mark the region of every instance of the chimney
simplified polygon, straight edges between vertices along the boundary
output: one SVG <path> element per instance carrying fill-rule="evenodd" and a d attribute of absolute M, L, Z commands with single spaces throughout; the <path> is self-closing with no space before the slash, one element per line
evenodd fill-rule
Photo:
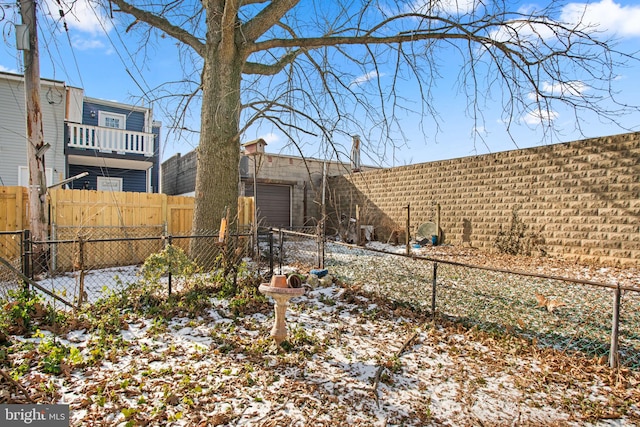
<path fill-rule="evenodd" d="M 351 166 L 352 172 L 360 172 L 360 138 L 357 134 L 352 137 L 351 161 Z"/>

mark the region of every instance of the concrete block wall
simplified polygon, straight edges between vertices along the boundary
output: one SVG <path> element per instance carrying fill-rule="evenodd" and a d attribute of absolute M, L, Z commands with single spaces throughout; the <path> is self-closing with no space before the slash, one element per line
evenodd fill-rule
<path fill-rule="evenodd" d="M 197 160 L 197 152 L 194 150 L 183 156 L 179 153 L 174 155 L 163 163 L 161 174 L 162 178 L 161 183 L 161 192 L 170 195 L 179 195 L 191 193 L 195 191 L 196 168 Z"/>
<path fill-rule="evenodd" d="M 494 251 L 496 238 L 501 229 L 509 230 L 514 209 L 531 234 L 540 239 L 541 247 L 547 254 L 561 256 L 570 260 L 620 266 L 640 266 L 640 133 L 625 134 L 472 157 L 468 157 L 334 177 L 329 182 L 335 206 L 332 210 L 355 216 L 355 204 L 360 204 L 362 221 L 375 224 L 380 241 L 384 240 L 392 230 L 405 230 L 406 206 L 411 208 L 411 234 L 422 222 L 435 221 L 435 204 L 441 205 L 441 227 L 446 243 L 470 246 Z"/>
<path fill-rule="evenodd" d="M 257 156 L 257 172 L 256 183 L 286 185 L 291 187 L 291 221 L 293 227 L 312 226 L 316 224 L 321 215 L 321 203 L 323 171 L 326 163 L 327 176 L 349 173 L 349 165 L 337 162 L 326 162 L 320 159 L 289 156 L 266 153 L 261 156 Z M 240 168 L 244 182 L 252 183 L 254 166 L 253 164 L 254 158 L 246 156 L 247 162 L 246 167 Z"/>
<path fill-rule="evenodd" d="M 288 186 L 291 190 L 291 206 L 282 209 L 290 209 L 292 226 L 297 227 L 315 225 L 321 217 L 321 203 L 323 171 L 326 163 L 327 176 L 349 173 L 351 166 L 347 163 L 269 153 L 254 157 L 245 155 L 241 156 L 240 165 L 240 178 L 239 195 L 244 195 L 246 184 L 252 185 L 254 170 L 257 170 L 256 182 L 260 184 L 271 184 Z M 197 152 L 194 150 L 184 155 L 176 154 L 162 164 L 162 192 L 169 195 L 193 195 L 195 188 L 197 161 Z M 258 161 L 254 169 L 254 160 Z"/>

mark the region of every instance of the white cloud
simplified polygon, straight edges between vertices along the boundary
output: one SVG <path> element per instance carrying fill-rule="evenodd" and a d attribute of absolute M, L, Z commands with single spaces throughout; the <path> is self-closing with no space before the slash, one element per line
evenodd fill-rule
<path fill-rule="evenodd" d="M 73 39 L 72 43 L 75 48 L 79 50 L 86 50 L 101 49 L 105 47 L 104 43 L 97 39 L 93 39 L 77 38 L 77 37 Z"/>
<path fill-rule="evenodd" d="M 568 81 L 566 82 L 551 83 L 547 82 L 542 83 L 540 90 L 543 94 L 555 97 L 563 97 L 580 96 L 584 94 L 589 88 L 586 84 L 580 81 Z M 527 96 L 528 100 L 537 101 L 539 97 L 536 93 L 530 92 Z"/>
<path fill-rule="evenodd" d="M 384 74 L 379 75 L 377 71 L 370 71 L 370 72 L 355 78 L 350 84 L 350 86 L 354 85 L 358 86 L 376 78 L 384 76 Z"/>
<path fill-rule="evenodd" d="M 259 137 L 260 138 L 261 138 L 268 144 L 276 143 L 276 142 L 280 141 L 280 136 L 274 133 L 268 133 Z"/>
<path fill-rule="evenodd" d="M 593 27 L 598 31 L 602 31 L 615 34 L 622 37 L 636 37 L 640 36 L 640 9 L 640 5 L 623 6 L 611 0 L 601 0 L 600 2 L 594 3 L 571 3 L 566 5 L 563 9 L 561 16 L 561 20 L 566 23 L 575 24 L 581 22 L 584 26 Z"/>
<path fill-rule="evenodd" d="M 62 7 L 65 15 L 64 19 L 71 31 L 75 30 L 84 33 L 96 36 L 110 31 L 113 26 L 110 19 L 104 14 L 101 6 L 97 3 L 95 3 L 90 0 L 78 0 L 74 1 L 68 0 L 62 0 Z M 62 8 L 55 0 L 46 0 L 49 8 L 51 12 L 57 11 Z"/>
<path fill-rule="evenodd" d="M 577 96 L 581 95 L 588 90 L 588 86 L 584 83 L 580 81 L 569 81 L 567 82 L 558 83 L 552 84 L 547 82 L 543 83 L 542 88 L 543 91 L 552 95 L 557 96 Z"/>
<path fill-rule="evenodd" d="M 0 65 L 0 72 L 17 73 L 18 73 L 16 69 L 9 68 L 2 65 Z"/>
<path fill-rule="evenodd" d="M 427 13 L 432 12 L 441 13 L 445 13 L 453 15 L 459 15 L 473 12 L 477 4 L 477 0 L 416 0 L 404 10 L 408 12 Z"/>
<path fill-rule="evenodd" d="M 559 114 L 555 111 L 539 110 L 529 112 L 522 117 L 522 119 L 526 124 L 531 125 L 539 125 L 545 122 L 550 122 L 558 118 Z"/>
<path fill-rule="evenodd" d="M 557 22 L 564 24 L 569 28 L 573 27 L 588 32 L 600 32 L 621 37 L 640 37 L 640 25 L 636 24 L 640 21 L 640 6 L 622 6 L 611 0 L 602 0 L 596 3 L 570 3 L 564 6 Z M 551 28 L 543 23 L 532 23 L 526 20 L 513 20 L 501 26 L 499 30 L 493 32 L 490 37 L 496 40 L 505 42 L 510 41 L 522 41 L 531 43 L 535 45 L 541 40 L 549 40 L 557 36 L 556 32 Z M 556 25 L 553 21 L 549 20 L 549 25 Z M 522 13 L 527 13 L 523 8 Z"/>
<path fill-rule="evenodd" d="M 540 40 L 548 39 L 555 36 L 554 31 L 547 25 L 538 22 L 534 23 L 526 20 L 513 20 L 501 25 L 499 29 L 490 34 L 491 39 L 503 42 L 527 42 L 535 44 Z"/>

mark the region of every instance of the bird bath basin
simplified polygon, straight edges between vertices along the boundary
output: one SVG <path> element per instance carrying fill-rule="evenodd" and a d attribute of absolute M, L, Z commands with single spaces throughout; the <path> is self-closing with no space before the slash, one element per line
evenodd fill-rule
<path fill-rule="evenodd" d="M 287 330 L 285 316 L 287 308 L 289 304 L 289 300 L 294 297 L 304 295 L 305 288 L 293 288 L 287 287 L 286 277 L 282 276 L 273 276 L 270 284 L 264 283 L 259 286 L 259 291 L 264 294 L 274 299 L 275 303 L 275 322 L 270 334 L 278 345 L 287 338 Z"/>

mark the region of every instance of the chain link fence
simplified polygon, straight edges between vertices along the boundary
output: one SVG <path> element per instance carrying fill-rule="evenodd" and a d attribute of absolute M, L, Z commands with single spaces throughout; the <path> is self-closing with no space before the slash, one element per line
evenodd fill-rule
<path fill-rule="evenodd" d="M 319 267 L 323 265 L 323 241 L 317 237 L 316 231 L 316 227 L 306 227 L 293 230 L 277 229 L 273 230 L 274 242 L 274 247 L 273 256 L 276 261 L 277 267 L 281 269 L 284 264 L 297 268 L 303 271 L 313 268 Z"/>
<path fill-rule="evenodd" d="M 23 256 L 23 243 L 24 239 L 22 231 L 12 232 L 2 231 L 0 234 L 0 258 L 5 261 L 0 264 L 0 298 L 4 299 L 8 298 L 9 291 L 17 290 L 21 287 L 23 282 L 16 271 L 22 271 Z"/>
<path fill-rule="evenodd" d="M 58 230 L 57 236 L 63 235 L 69 239 L 50 240 L 45 242 L 33 242 L 23 237 L 22 232 L 0 234 L 2 252 L 0 267 L 0 297 L 7 300 L 9 289 L 18 289 L 25 282 L 43 293 L 48 302 L 61 303 L 69 307 L 76 307 L 82 304 L 91 304 L 115 291 L 119 291 L 141 280 L 140 268 L 148 257 L 161 251 L 169 245 L 180 248 L 198 266 L 201 273 L 206 273 L 220 267 L 224 262 L 238 264 L 244 261 L 250 262 L 253 268 L 268 275 L 273 271 L 273 259 L 271 255 L 273 244 L 271 232 L 258 233 L 261 251 L 257 251 L 252 234 L 241 234 L 227 235 L 222 238 L 217 234 L 207 234 L 187 236 L 172 236 L 161 233 L 158 227 L 125 228 L 121 227 L 113 228 L 102 227 L 88 230 Z M 161 278 L 168 294 L 178 290 L 169 272 Z"/>
<path fill-rule="evenodd" d="M 326 242 L 324 267 L 341 280 L 402 304 L 416 306 L 437 315 L 450 317 L 470 327 L 476 327 L 486 331 L 520 336 L 529 339 L 532 344 L 609 361 L 613 365 L 618 363 L 634 369 L 640 369 L 640 293 L 638 289 L 568 278 L 561 278 L 493 269 L 489 266 L 475 266 L 399 254 L 392 254 L 335 242 Z M 298 233 L 283 233 L 283 263 L 313 268 L 318 266 L 318 250 L 323 247 L 315 236 Z"/>
<path fill-rule="evenodd" d="M 94 302 L 107 292 L 120 289 L 139 280 L 139 267 L 148 256 L 159 252 L 168 245 L 179 247 L 200 266 L 214 268 L 220 256 L 237 263 L 244 260 L 266 277 L 285 265 L 294 267 L 301 271 L 324 267 L 341 280 L 402 304 L 416 306 L 434 314 L 451 317 L 471 327 L 528 338 L 533 344 L 597 358 L 609 359 L 618 357 L 620 364 L 640 370 L 640 293 L 637 288 L 521 273 L 418 257 L 410 257 L 334 242 L 322 242 L 313 227 L 303 230 L 260 230 L 257 245 L 252 234 L 230 236 L 221 240 L 218 235 L 174 236 L 160 235 L 141 237 L 96 238 L 97 234 L 66 240 L 54 240 L 25 247 L 22 233 L 0 233 L 3 254 L 0 266 L 0 297 L 6 298 L 8 290 L 22 287 L 20 269 L 50 297 L 55 296 L 68 305 Z M 199 258 L 190 256 L 192 246 L 198 247 Z M 31 254 L 32 264 L 24 263 L 24 254 Z M 167 277 L 167 291 L 171 294 L 171 278 Z"/>

